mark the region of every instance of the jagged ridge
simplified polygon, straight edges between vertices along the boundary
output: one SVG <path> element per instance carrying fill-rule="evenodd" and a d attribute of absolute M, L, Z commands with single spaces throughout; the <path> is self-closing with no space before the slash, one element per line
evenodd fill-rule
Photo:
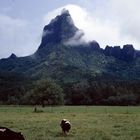
<path fill-rule="evenodd" d="M 122 49 L 118 46 L 112 47 L 108 46 L 104 49 L 100 48 L 99 42 L 93 41 L 86 43 L 73 46 L 66 45 L 64 42 L 68 41 L 69 39 L 74 37 L 79 30 L 74 24 L 72 18 L 67 10 L 63 10 L 63 12 L 51 21 L 50 24 L 46 25 L 43 30 L 43 34 L 41 43 L 37 51 L 33 55 L 25 57 L 17 57 L 13 54 L 7 59 L 0 60 L 0 71 L 4 71 L 19 72 L 26 74 L 30 76 L 38 77 L 40 79 L 45 77 L 49 77 L 54 78 L 60 80 L 65 80 L 69 79 L 74 80 L 79 79 L 86 78 L 99 75 L 103 76 L 106 75 L 120 78 L 121 79 L 140 79 L 139 68 L 140 70 L 140 53 L 134 49 L 133 45 L 124 45 Z M 77 38 L 77 40 L 81 38 Z"/>

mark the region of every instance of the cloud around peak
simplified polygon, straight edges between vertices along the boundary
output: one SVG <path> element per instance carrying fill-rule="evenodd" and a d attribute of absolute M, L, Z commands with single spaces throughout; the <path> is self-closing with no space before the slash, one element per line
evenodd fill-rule
<path fill-rule="evenodd" d="M 77 5 L 69 4 L 68 5 L 61 7 L 50 12 L 44 16 L 44 24 L 48 24 L 50 20 L 56 16 L 56 15 L 60 15 L 62 10 L 62 9 L 66 8 L 65 9 L 69 10 L 71 16 L 75 24 L 78 28 L 83 30 L 85 34 L 84 35 L 84 40 L 89 41 L 96 40 L 100 44 L 102 48 L 105 48 L 106 45 L 110 45 L 113 46 L 118 45 L 122 46 L 125 44 L 133 44 L 136 49 L 140 49 L 140 43 L 138 39 L 136 37 L 133 32 L 133 30 L 128 33 L 127 32 L 126 34 L 127 30 L 126 28 L 124 32 L 124 26 L 125 28 L 128 27 L 123 24 L 122 23 L 122 19 L 121 19 L 117 21 L 114 20 L 114 21 L 109 17 L 103 18 L 99 15 L 98 14 L 97 10 L 95 15 L 94 12 L 94 10 L 92 13 L 85 9 Z M 111 2 L 114 0 L 110 0 L 110 2 L 109 4 L 113 5 L 115 8 L 115 3 Z M 136 35 L 136 32 L 135 33 Z"/>
<path fill-rule="evenodd" d="M 20 9 L 17 13 L 17 9 L 12 9 L 17 14 L 10 14 L 10 12 L 1 12 L 0 15 L 0 58 L 4 57 L 8 57 L 11 53 L 15 53 L 18 56 L 23 56 L 28 55 L 34 53 L 37 49 L 41 41 L 41 37 L 43 26 L 49 24 L 52 19 L 61 14 L 62 9 L 69 10 L 70 15 L 71 15 L 75 25 L 84 32 L 84 36 L 82 36 L 82 40 L 89 41 L 96 40 L 100 45 L 103 49 L 107 45 L 113 46 L 118 45 L 122 46 L 125 44 L 133 44 L 135 48 L 140 50 L 140 31 L 139 33 L 140 27 L 140 7 L 139 9 L 140 1 L 138 0 L 116 0 L 107 0 L 109 1 L 103 0 L 78 0 L 75 4 L 71 4 L 65 5 L 56 9 L 52 10 L 51 11 L 52 7 L 49 8 L 50 12 L 44 10 L 37 16 L 38 13 L 35 8 L 30 11 L 24 7 L 22 9 L 27 15 L 29 11 L 32 16 L 30 19 L 26 14 L 23 18 L 20 14 Z M 79 33 L 77 33 L 78 36 L 75 36 L 68 41 L 75 44 L 77 40 Z M 42 8 L 46 9 L 46 5 L 39 6 L 40 2 L 36 2 L 41 10 Z M 7 10 L 9 11 L 12 7 L 9 7 Z M 60 1 L 59 5 L 63 5 Z M 54 8 L 58 6 L 58 4 L 55 5 Z M 45 32 L 49 34 L 52 32 Z M 68 1 L 64 4 L 69 3 Z M 79 3 L 79 5 L 75 5 Z M 45 33 L 42 34 L 45 35 Z"/>

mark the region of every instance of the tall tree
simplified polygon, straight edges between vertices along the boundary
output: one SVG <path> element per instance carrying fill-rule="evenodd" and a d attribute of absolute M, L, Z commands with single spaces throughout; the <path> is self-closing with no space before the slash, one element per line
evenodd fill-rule
<path fill-rule="evenodd" d="M 57 84 L 53 81 L 51 80 L 47 80 L 45 81 L 39 81 L 36 86 L 36 88 L 32 91 L 31 95 L 31 99 L 34 104 L 40 104 L 44 107 L 46 105 L 58 105 L 63 104 L 63 89 Z"/>

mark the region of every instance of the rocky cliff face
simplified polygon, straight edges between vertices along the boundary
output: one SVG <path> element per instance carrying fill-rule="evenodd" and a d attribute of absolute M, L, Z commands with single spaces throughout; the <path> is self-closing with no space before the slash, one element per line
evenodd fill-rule
<path fill-rule="evenodd" d="M 91 41 L 89 44 L 89 48 L 90 46 L 92 50 L 96 51 L 100 51 L 101 49 L 99 43 L 95 41 Z"/>
<path fill-rule="evenodd" d="M 106 46 L 105 51 L 104 49 L 104 54 L 108 56 L 112 56 L 119 59 L 127 61 L 132 61 L 133 60 L 138 56 L 133 46 L 134 45 L 128 44 L 126 46 L 125 44 L 121 50 L 120 46 L 113 46 L 115 47 L 110 46 Z"/>
<path fill-rule="evenodd" d="M 66 41 L 74 36 L 78 30 L 77 26 L 76 28 L 71 17 L 69 13 L 69 11 L 68 11 L 64 9 L 63 9 L 62 13 L 56 17 L 52 20 L 51 20 L 50 24 L 46 25 L 43 30 L 43 33 L 42 40 L 41 44 L 39 48 L 45 47 L 47 44 L 51 43 L 55 44 L 62 43 L 65 41 Z"/>
<path fill-rule="evenodd" d="M 93 41 L 87 43 L 83 43 L 78 44 L 83 35 L 83 33 L 75 26 L 71 17 L 67 10 L 63 10 L 61 14 L 55 17 L 49 24 L 44 27 L 43 32 L 41 43 L 37 51 L 32 55 L 25 57 L 17 57 L 13 53 L 9 58 L 0 60 L 0 71 L 17 72 L 23 73 L 26 75 L 39 78 L 39 79 L 49 77 L 60 80 L 68 81 L 74 81 L 74 79 L 79 80 L 89 77 L 101 75 L 100 76 L 108 75 L 106 76 L 110 77 L 117 77 L 121 79 L 140 79 L 140 75 L 139 71 L 140 67 L 140 52 L 134 49 L 133 45 L 128 44 L 123 46 L 123 49 L 119 46 L 108 46 L 104 49 L 100 48 L 99 42 Z M 74 40 L 75 41 L 73 44 L 69 44 Z"/>
<path fill-rule="evenodd" d="M 121 53 L 122 55 L 122 59 L 127 60 L 125 61 L 130 60 L 134 60 L 136 57 L 136 52 L 133 46 L 134 45 L 128 44 L 123 46 L 122 53 Z"/>
<path fill-rule="evenodd" d="M 78 44 L 79 40 L 81 39 L 84 34 L 84 33 L 75 26 L 73 21 L 68 10 L 64 9 L 63 9 L 60 15 L 57 16 L 53 19 L 52 19 L 50 23 L 44 27 L 42 37 L 41 43 L 38 49 L 34 54 L 35 57 L 39 59 L 40 58 L 42 59 L 52 51 L 56 50 L 56 46 L 64 45 L 65 47 L 70 45 L 70 42 L 72 42 L 74 38 L 75 43 L 74 43 L 71 45 L 72 47 L 79 46 L 87 47 L 88 50 L 93 51 L 97 51 L 106 55 L 107 56 L 112 56 L 118 59 L 120 59 L 126 61 L 132 61 L 136 59 L 134 58 L 140 57 L 140 52 L 134 49 L 133 45 L 130 44 L 124 45 L 122 49 L 121 50 L 120 46 L 113 46 L 115 47 L 109 46 L 107 45 L 105 49 L 101 49 L 99 43 L 95 41 L 92 41 L 88 43 Z M 17 58 L 15 54 L 11 54 L 10 58 L 9 56 L 8 58 L 13 59 Z M 84 49 L 83 48 L 79 50 L 86 50 Z"/>
<path fill-rule="evenodd" d="M 38 58 L 40 58 L 44 57 L 48 54 L 57 49 L 58 50 L 60 51 L 61 48 L 57 46 L 70 47 L 87 47 L 88 51 L 89 49 L 89 48 L 93 51 L 99 51 L 100 49 L 99 43 L 95 42 L 97 41 L 92 41 L 88 43 L 85 43 L 85 41 L 82 45 L 81 41 L 81 37 L 82 38 L 84 34 L 82 30 L 79 29 L 75 26 L 73 21 L 70 15 L 68 10 L 63 9 L 61 15 L 56 16 L 54 19 L 52 19 L 50 23 L 44 27 L 43 31 L 42 40 L 40 45 L 38 49 L 35 53 L 34 55 Z M 79 50 L 84 50 L 84 51 L 86 50 L 82 48 Z"/>

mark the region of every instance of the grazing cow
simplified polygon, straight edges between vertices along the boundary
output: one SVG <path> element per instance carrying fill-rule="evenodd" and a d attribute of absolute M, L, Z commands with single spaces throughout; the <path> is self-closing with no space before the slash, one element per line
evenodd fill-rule
<path fill-rule="evenodd" d="M 15 132 L 5 127 L 0 127 L 0 140 L 25 140 L 25 139 L 21 133 L 22 132 Z"/>
<path fill-rule="evenodd" d="M 69 121 L 65 119 L 63 119 L 60 124 L 61 127 L 64 134 L 67 134 L 69 131 L 71 127 L 71 125 Z"/>

